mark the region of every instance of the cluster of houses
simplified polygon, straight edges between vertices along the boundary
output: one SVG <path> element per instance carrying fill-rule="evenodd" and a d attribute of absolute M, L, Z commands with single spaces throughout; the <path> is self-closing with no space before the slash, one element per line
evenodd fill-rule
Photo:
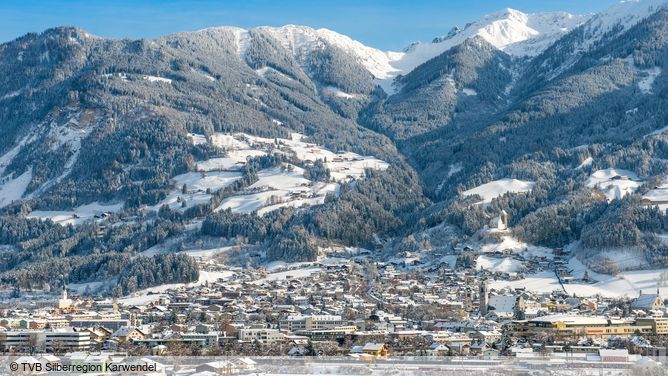
<path fill-rule="evenodd" d="M 370 263 L 353 259 L 333 259 L 304 266 L 283 266 L 269 273 L 262 269 L 237 269 L 233 277 L 209 283 L 145 292 L 118 300 L 99 300 L 68 295 L 67 290 L 58 300 L 42 303 L 16 301 L 0 307 L 0 350 L 6 353 L 38 354 L 43 353 L 62 354 L 85 351 L 162 355 L 224 354 L 231 355 L 279 355 L 286 356 L 337 355 L 361 359 L 400 356 L 475 356 L 488 359 L 503 356 L 541 356 L 545 354 L 579 353 L 600 362 L 616 354 L 630 362 L 638 355 L 651 356 L 665 354 L 665 348 L 649 340 L 668 335 L 668 313 L 660 291 L 646 292 L 626 301 L 602 298 L 578 298 L 559 291 L 539 294 L 521 289 L 490 290 L 488 286 L 489 272 L 472 269 L 453 270 L 444 268 L 436 274 L 408 272 L 390 263 Z M 619 338 L 625 339 L 623 349 L 619 345 Z"/>

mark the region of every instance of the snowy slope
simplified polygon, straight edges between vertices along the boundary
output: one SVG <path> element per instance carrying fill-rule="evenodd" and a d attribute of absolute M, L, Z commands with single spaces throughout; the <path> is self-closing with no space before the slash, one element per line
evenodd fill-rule
<path fill-rule="evenodd" d="M 463 29 L 444 39 L 440 39 L 437 43 L 421 43 L 413 44 L 400 59 L 391 64 L 404 72 L 408 72 L 418 65 L 440 54 L 472 37 L 479 36 L 497 48 L 504 51 L 513 56 L 536 56 L 562 36 L 587 20 L 588 16 L 573 15 L 568 13 L 546 13 L 526 14 L 513 9 L 507 9 L 488 15 L 479 20 L 468 25 Z"/>
<path fill-rule="evenodd" d="M 414 68 L 472 37 L 479 36 L 497 48 L 515 56 L 536 56 L 565 34 L 586 21 L 590 17 L 573 15 L 564 12 L 527 14 L 511 9 L 506 9 L 486 16 L 479 20 L 466 25 L 463 29 L 450 33 L 446 38 L 438 38 L 432 43 L 415 43 L 402 52 L 384 51 L 367 46 L 349 37 L 325 28 L 315 29 L 307 26 L 287 25 L 280 27 L 260 27 L 256 29 L 269 35 L 278 41 L 282 47 L 291 52 L 298 62 L 305 63 L 307 58 L 312 52 L 324 50 L 327 45 L 336 47 L 346 52 L 354 58 L 372 74 L 386 91 L 393 92 L 392 82 L 397 75 L 409 73 Z M 248 30 L 232 27 L 215 27 L 201 31 L 232 33 L 236 41 L 238 54 L 242 59 L 249 42 Z"/>
<path fill-rule="evenodd" d="M 236 51 L 239 57 L 243 59 L 250 42 L 250 36 L 248 30 L 242 28 L 231 26 L 220 26 L 216 27 L 212 27 L 199 30 L 197 33 L 209 33 L 213 34 L 217 33 L 224 34 L 232 34 L 236 45 Z"/>
<path fill-rule="evenodd" d="M 622 0 L 617 3 L 606 10 L 591 17 L 587 22 L 583 24 L 583 38 L 579 39 L 574 39 L 572 44 L 559 47 L 572 55 L 552 73 L 551 79 L 555 77 L 569 68 L 578 61 L 579 57 L 605 38 L 612 38 L 620 35 L 634 26 L 644 19 L 655 13 L 668 4 L 668 0 Z"/>
<path fill-rule="evenodd" d="M 405 75 L 421 64 L 462 43 L 466 40 L 477 36 L 482 38 L 497 48 L 515 57 L 536 57 L 569 32 L 580 26 L 584 28 L 584 37 L 567 47 L 573 56 L 553 73 L 553 77 L 573 64 L 581 54 L 599 41 L 613 29 L 618 35 L 661 8 L 668 0 L 624 0 L 605 11 L 595 15 L 575 15 L 564 12 L 542 13 L 529 14 L 509 8 L 487 15 L 476 21 L 469 23 L 462 29 L 455 29 L 445 37 L 437 38 L 431 43 L 416 42 L 412 44 L 402 52 L 384 51 L 367 46 L 349 37 L 324 28 L 318 29 L 297 25 L 287 25 L 280 27 L 262 27 L 256 28 L 272 36 L 300 62 L 304 63 L 307 56 L 314 51 L 322 50 L 328 45 L 337 47 L 347 52 L 366 68 L 389 94 L 395 92 L 392 83 L 396 75 Z M 202 30 L 232 33 L 235 37 L 239 56 L 243 58 L 249 42 L 249 35 L 247 30 L 234 27 L 218 27 Z"/>
<path fill-rule="evenodd" d="M 327 29 L 322 28 L 317 30 L 306 26 L 290 25 L 279 27 L 260 27 L 259 29 L 266 32 L 279 41 L 284 48 L 293 53 L 296 59 L 301 62 L 313 51 L 323 50 L 327 44 L 339 48 L 353 56 L 375 77 L 379 79 L 386 79 L 394 76 L 397 71 L 390 63 L 397 53 L 385 52 L 367 46 L 346 36 Z"/>
<path fill-rule="evenodd" d="M 293 133 L 290 139 L 257 137 L 241 133 L 214 133 L 208 137 L 196 134 L 188 135 L 193 144 L 209 143 L 227 151 L 227 156 L 208 159 L 197 163 L 198 172 L 190 172 L 173 177 L 173 188 L 167 197 L 149 209 L 157 212 L 164 204 L 175 210 L 184 210 L 195 205 L 209 203 L 215 191 L 228 186 L 243 176 L 240 170 L 250 158 L 275 153 L 285 153 L 292 154 L 301 161 L 326 160 L 325 165 L 330 172 L 331 182 L 321 182 L 311 181 L 306 178 L 304 169 L 294 165 L 287 164 L 258 171 L 258 181 L 242 191 L 225 198 L 216 209 L 216 211 L 230 209 L 236 212 L 250 213 L 256 211 L 261 215 L 279 208 L 289 206 L 296 207 L 320 205 L 324 203 L 327 194 L 339 194 L 340 183 L 364 178 L 366 169 L 386 170 L 389 165 L 384 161 L 368 156 L 363 156 L 350 152 L 340 152 L 336 153 L 307 142 L 307 138 L 300 134 Z"/>
<path fill-rule="evenodd" d="M 524 181 L 513 179 L 501 179 L 499 180 L 493 181 L 479 186 L 466 191 L 462 192 L 462 196 L 478 195 L 483 198 L 482 203 L 490 203 L 495 198 L 504 195 L 505 193 L 512 192 L 518 193 L 525 192 L 532 190 L 535 184 L 534 182 Z"/>
<path fill-rule="evenodd" d="M 622 198 L 628 194 L 633 192 L 644 183 L 638 179 L 637 175 L 630 171 L 618 169 L 608 168 L 609 169 L 599 170 L 593 173 L 587 180 L 586 185 L 590 188 L 596 188 L 605 194 L 608 200 L 609 201 Z"/>
<path fill-rule="evenodd" d="M 605 11 L 595 15 L 584 25 L 585 33 L 588 37 L 589 43 L 593 43 L 602 38 L 607 33 L 618 27 L 621 28 L 615 31 L 617 35 L 629 29 L 636 24 L 656 12 L 668 3 L 668 0 L 622 0 Z"/>

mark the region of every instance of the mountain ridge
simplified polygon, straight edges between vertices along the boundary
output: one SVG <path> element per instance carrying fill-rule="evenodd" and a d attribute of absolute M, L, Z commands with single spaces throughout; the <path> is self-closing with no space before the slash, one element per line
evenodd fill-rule
<path fill-rule="evenodd" d="M 644 260 L 636 266 L 666 265 L 668 249 L 660 240 L 668 228 L 668 218 L 660 204 L 668 169 L 668 136 L 664 135 L 668 92 L 666 69 L 668 10 L 653 0 L 622 26 L 615 7 L 604 17 L 592 18 L 568 32 L 554 23 L 555 42 L 521 32 L 498 43 L 536 41 L 535 57 L 514 57 L 478 33 L 479 26 L 519 17 L 518 26 L 530 24 L 530 16 L 508 9 L 429 44 L 417 45 L 403 55 L 426 48 L 434 55 L 402 74 L 393 71 L 382 81 L 370 71 L 387 69 L 384 52 L 369 48 L 353 55 L 360 43 L 331 31 L 290 25 L 279 28 L 210 28 L 147 40 L 97 38 L 78 28 L 54 28 L 0 45 L 0 122 L 4 136 L 0 142 L 0 237 L 11 252 L 1 253 L 0 281 L 28 286 L 48 282 L 60 275 L 72 275 L 71 282 L 114 278 L 118 264 L 161 244 L 192 243 L 201 237 L 219 237 L 262 260 L 312 260 L 331 244 L 378 249 L 385 256 L 414 249 L 415 236 L 437 226 L 451 226 L 462 242 L 496 241 L 486 230 L 503 211 L 509 219 L 504 235 L 532 245 L 572 248 L 584 260 L 601 265 L 621 247 L 632 247 Z M 589 46 L 572 55 L 572 46 Z M 389 93 L 378 87 L 395 83 Z"/>

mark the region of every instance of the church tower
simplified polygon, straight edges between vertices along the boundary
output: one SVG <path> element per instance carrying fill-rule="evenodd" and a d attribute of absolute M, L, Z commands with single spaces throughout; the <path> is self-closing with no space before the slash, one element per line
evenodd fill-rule
<path fill-rule="evenodd" d="M 57 301 L 57 303 L 56 307 L 60 309 L 66 309 L 71 307 L 72 305 L 72 300 L 68 298 L 67 289 L 67 288 L 66 284 L 63 284 L 62 298 Z"/>
<path fill-rule="evenodd" d="M 487 281 L 483 280 L 480 285 L 479 297 L 480 301 L 480 312 L 481 316 L 485 316 L 488 312 L 488 290 Z"/>

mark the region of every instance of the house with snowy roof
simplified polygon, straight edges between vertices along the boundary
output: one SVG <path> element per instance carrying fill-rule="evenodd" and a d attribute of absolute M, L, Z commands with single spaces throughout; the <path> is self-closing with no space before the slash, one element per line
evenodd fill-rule
<path fill-rule="evenodd" d="M 638 299 L 637 297 L 631 304 L 631 309 L 639 309 L 648 311 L 661 309 L 665 307 L 663 300 L 660 295 L 659 289 L 657 287 L 656 293 L 644 294 L 641 289 Z"/>

